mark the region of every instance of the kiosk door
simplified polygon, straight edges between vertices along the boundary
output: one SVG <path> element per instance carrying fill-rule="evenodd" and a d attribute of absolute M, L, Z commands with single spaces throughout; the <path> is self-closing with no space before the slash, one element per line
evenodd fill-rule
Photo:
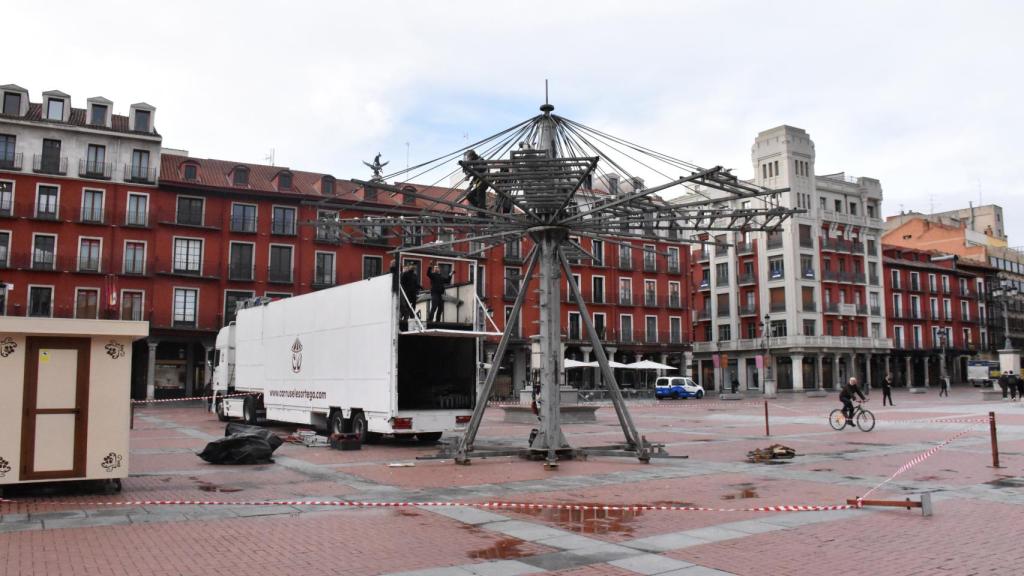
<path fill-rule="evenodd" d="M 21 451 L 22 459 L 21 480 L 39 480 L 84 477 L 85 473 L 90 359 L 90 340 L 86 338 L 58 338 L 28 337 L 26 343 L 26 358 Z"/>

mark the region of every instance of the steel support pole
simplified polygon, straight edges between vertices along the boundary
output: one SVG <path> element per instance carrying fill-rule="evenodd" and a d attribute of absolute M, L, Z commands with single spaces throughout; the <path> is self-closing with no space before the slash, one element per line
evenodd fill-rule
<path fill-rule="evenodd" d="M 560 428 L 560 385 L 559 378 L 562 362 L 560 312 L 560 286 L 561 272 L 558 262 L 560 252 L 558 248 L 566 233 L 561 230 L 543 230 L 534 236 L 538 249 L 540 287 L 539 296 L 539 333 L 541 397 L 543 403 L 540 407 L 541 426 L 530 447 L 534 451 L 546 451 L 546 467 L 557 467 L 557 450 L 568 447 Z"/>
<path fill-rule="evenodd" d="M 501 363 L 513 333 L 512 327 L 517 325 L 518 317 L 522 308 L 529 283 L 536 266 L 537 256 L 537 249 L 535 245 L 528 257 L 527 269 L 509 317 L 506 323 L 493 360 L 487 374 L 483 388 L 477 398 L 473 414 L 465 432 L 460 440 L 456 458 L 457 463 L 467 463 L 467 452 L 472 450 L 475 437 L 477 433 Z"/>
<path fill-rule="evenodd" d="M 579 288 L 572 275 L 571 268 L 567 259 L 560 250 L 558 255 L 569 282 L 569 289 L 578 303 L 581 319 L 590 337 L 599 364 L 601 368 L 611 396 L 613 404 L 627 443 L 639 450 L 640 459 L 646 461 L 649 457 L 647 447 L 643 445 L 626 406 L 613 372 L 608 363 L 608 359 L 603 346 L 591 320 L 589 313 Z"/>

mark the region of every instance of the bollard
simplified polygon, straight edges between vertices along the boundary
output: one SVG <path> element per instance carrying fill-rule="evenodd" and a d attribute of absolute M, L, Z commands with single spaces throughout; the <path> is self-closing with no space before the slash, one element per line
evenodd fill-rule
<path fill-rule="evenodd" d="M 130 400 L 130 430 L 134 430 L 135 403 L 135 402 Z"/>
<path fill-rule="evenodd" d="M 993 412 L 989 412 L 990 435 L 991 439 L 992 459 L 992 468 L 1000 468 L 997 438 L 997 431 L 995 413 Z"/>
<path fill-rule="evenodd" d="M 768 402 L 764 400 L 764 404 L 765 426 L 766 436 L 770 436 L 769 420 L 768 407 Z"/>

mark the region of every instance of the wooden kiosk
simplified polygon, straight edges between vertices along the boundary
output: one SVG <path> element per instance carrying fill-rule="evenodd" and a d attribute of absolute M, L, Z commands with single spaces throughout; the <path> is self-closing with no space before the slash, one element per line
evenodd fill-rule
<path fill-rule="evenodd" d="M 0 491 L 4 485 L 65 480 L 108 480 L 117 487 L 128 474 L 130 411 L 130 385 L 133 341 L 148 336 L 148 322 L 75 319 L 0 317 Z"/>

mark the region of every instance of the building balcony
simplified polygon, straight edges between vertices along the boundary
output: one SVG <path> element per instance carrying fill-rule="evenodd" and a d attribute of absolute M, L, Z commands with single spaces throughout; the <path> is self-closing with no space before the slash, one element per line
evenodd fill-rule
<path fill-rule="evenodd" d="M 716 277 L 715 284 L 716 288 L 728 287 L 730 284 L 728 276 L 723 277 Z"/>
<path fill-rule="evenodd" d="M 237 265 L 229 266 L 228 271 L 228 279 L 231 281 L 252 281 L 254 278 L 252 266 L 248 264 L 244 265 Z"/>
<path fill-rule="evenodd" d="M 744 305 L 739 307 L 739 316 L 744 317 L 757 315 L 757 307 L 754 305 Z"/>
<path fill-rule="evenodd" d="M 728 256 L 728 245 L 722 244 L 715 244 L 714 249 L 714 253 L 715 257 L 721 257 Z"/>
<path fill-rule="evenodd" d="M 633 263 L 632 258 L 622 258 L 620 254 L 617 264 L 617 269 L 627 271 L 633 270 Z"/>
<path fill-rule="evenodd" d="M 80 212 L 78 222 L 88 224 L 105 224 L 105 215 L 103 209 L 96 207 L 83 207 Z"/>
<path fill-rule="evenodd" d="M 144 165 L 128 164 L 124 164 L 124 180 L 128 182 L 144 184 L 155 184 L 157 179 L 157 168 Z"/>
<path fill-rule="evenodd" d="M 769 307 L 771 312 L 782 312 L 786 311 L 786 304 L 783 302 L 772 302 Z"/>
<path fill-rule="evenodd" d="M 849 243 L 847 247 L 848 251 L 852 254 L 863 254 L 865 249 L 864 243 L 858 241 L 854 241 Z"/>
<path fill-rule="evenodd" d="M 878 286 L 879 284 L 879 279 L 878 275 L 869 275 L 868 282 L 870 285 L 874 286 Z"/>
<path fill-rule="evenodd" d="M 351 240 L 355 244 L 377 247 L 385 247 L 389 246 L 390 242 L 388 238 L 382 235 L 368 235 L 366 236 L 356 237 Z"/>
<path fill-rule="evenodd" d="M 292 270 L 284 270 L 272 268 L 268 268 L 267 281 L 273 283 L 291 284 L 293 281 Z"/>
<path fill-rule="evenodd" d="M 813 238 L 805 238 L 801 237 L 799 240 L 800 247 L 805 248 L 809 248 L 813 249 L 814 245 Z"/>
<path fill-rule="evenodd" d="M 892 340 L 887 338 L 879 338 L 844 336 L 815 336 L 796 335 L 771 337 L 768 343 L 771 350 L 794 348 L 826 348 L 839 350 L 849 349 L 887 350 L 893 347 Z M 692 344 L 694 353 L 701 354 L 740 351 L 764 351 L 766 343 L 764 338 L 757 338 L 715 342 L 696 342 Z"/>
<path fill-rule="evenodd" d="M 881 308 L 878 306 L 871 306 L 870 309 L 870 314 L 873 316 L 880 316 L 881 314 Z"/>
<path fill-rule="evenodd" d="M 503 299 L 507 301 L 514 301 L 518 296 L 518 288 L 514 287 L 506 286 L 503 292 Z"/>
<path fill-rule="evenodd" d="M 144 211 L 127 211 L 125 221 L 125 226 L 132 227 L 144 228 L 148 227 L 148 214 Z"/>
<path fill-rule="evenodd" d="M 817 312 L 817 307 L 816 302 L 810 301 L 811 302 L 804 301 L 806 302 L 802 302 L 802 310 L 805 312 Z"/>
<path fill-rule="evenodd" d="M 680 271 L 680 266 L 678 260 L 669 260 L 667 267 L 667 272 L 671 274 L 678 274 Z"/>
<path fill-rule="evenodd" d="M 711 313 L 710 309 L 706 308 L 705 309 L 695 310 L 695 316 L 697 321 L 706 321 L 711 319 Z"/>
<path fill-rule="evenodd" d="M 785 272 L 781 268 L 777 270 L 769 270 L 768 281 L 783 280 L 785 277 Z"/>
<path fill-rule="evenodd" d="M 337 285 L 334 275 L 325 273 L 315 273 L 311 283 L 311 288 L 314 290 L 319 290 L 329 288 Z"/>
<path fill-rule="evenodd" d="M 631 292 L 619 292 L 617 296 L 616 300 L 620 306 L 633 306 L 633 297 Z"/>
<path fill-rule="evenodd" d="M 257 217 L 246 217 L 233 215 L 230 219 L 229 226 L 229 231 L 236 233 L 257 233 Z M 321 240 L 321 233 L 329 232 L 325 229 L 317 229 L 317 240 Z M 335 234 L 337 237 L 337 233 L 335 230 Z"/>
<path fill-rule="evenodd" d="M 700 282 L 698 286 L 698 290 L 702 291 L 706 291 L 711 289 L 711 286 L 710 281 L 705 279 Z"/>
<path fill-rule="evenodd" d="M 505 252 L 503 257 L 505 264 L 512 265 L 519 265 L 523 264 L 523 258 L 521 253 L 513 252 Z"/>
<path fill-rule="evenodd" d="M 14 153 L 12 154 L 7 154 L 1 157 L 0 158 L 0 170 L 15 171 L 22 171 L 23 153 Z"/>
<path fill-rule="evenodd" d="M 682 309 L 682 302 L 680 294 L 670 294 L 668 297 L 668 303 L 667 301 L 668 308 L 673 309 Z"/>
<path fill-rule="evenodd" d="M 769 236 L 766 242 L 766 248 L 770 250 L 773 249 L 779 249 L 783 247 L 783 239 L 781 235 L 777 236 Z"/>
<path fill-rule="evenodd" d="M 699 262 L 704 262 L 710 260 L 710 252 L 705 249 L 701 249 L 696 251 L 692 252 L 692 256 L 694 261 Z"/>
<path fill-rule="evenodd" d="M 960 289 L 959 294 L 961 298 L 968 298 L 972 299 L 977 298 L 978 295 L 976 290 L 968 289 Z"/>
<path fill-rule="evenodd" d="M 808 268 L 803 270 L 801 274 L 801 278 L 811 280 L 815 279 L 815 272 L 813 268 Z"/>
<path fill-rule="evenodd" d="M 748 242 L 742 242 L 736 244 L 736 250 L 738 255 L 741 255 L 753 253 L 754 249 L 754 241 Z"/>
<path fill-rule="evenodd" d="M 753 274 L 740 274 L 738 277 L 738 285 L 747 285 L 756 283 L 756 276 Z"/>
<path fill-rule="evenodd" d="M 659 299 L 656 294 L 645 294 L 644 299 L 644 307 L 659 307 Z"/>
<path fill-rule="evenodd" d="M 271 225 L 271 234 L 275 235 L 292 236 L 296 236 L 296 225 L 294 219 L 273 219 Z M 410 245 L 416 245 L 420 243 L 418 242 L 415 244 Z"/>
<path fill-rule="evenodd" d="M 91 162 L 84 159 L 79 160 L 79 168 L 78 173 L 79 177 L 83 178 L 103 180 L 111 180 L 113 163 L 97 162 Z"/>
<path fill-rule="evenodd" d="M 920 283 L 921 282 L 917 282 L 911 281 L 909 285 L 909 290 L 912 291 L 916 292 L 920 292 L 922 287 Z"/>
<path fill-rule="evenodd" d="M 61 175 L 66 175 L 68 159 L 66 156 L 33 155 L 33 172 L 42 174 Z"/>
<path fill-rule="evenodd" d="M 37 212 L 33 215 L 33 219 L 46 221 L 57 221 L 58 217 L 56 212 L 48 211 L 40 211 L 37 206 Z"/>
<path fill-rule="evenodd" d="M 643 272 L 658 272 L 658 268 L 656 260 L 645 258 L 643 265 Z"/>
<path fill-rule="evenodd" d="M 716 315 L 718 318 L 726 318 L 731 317 L 730 309 L 727 305 L 723 307 L 718 307 Z"/>
<path fill-rule="evenodd" d="M 855 283 L 862 284 L 866 284 L 866 277 L 864 273 L 860 272 L 856 272 L 852 274 L 852 281 Z"/>

